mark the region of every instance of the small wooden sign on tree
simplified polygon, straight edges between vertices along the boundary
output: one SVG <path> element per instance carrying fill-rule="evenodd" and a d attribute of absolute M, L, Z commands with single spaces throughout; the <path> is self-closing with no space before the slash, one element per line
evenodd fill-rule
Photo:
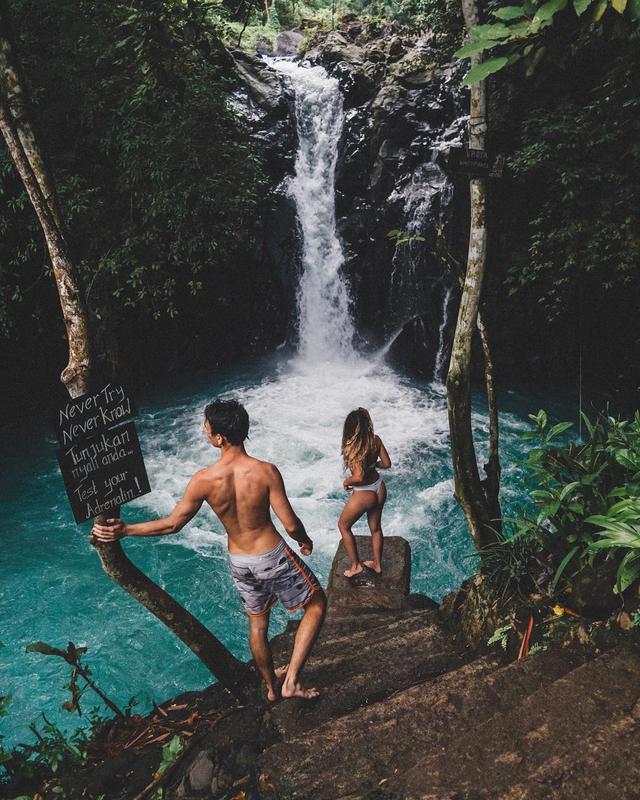
<path fill-rule="evenodd" d="M 82 523 L 101 514 L 115 513 L 121 505 L 151 491 L 142 453 L 134 422 L 135 406 L 131 397 L 121 384 L 110 383 L 98 390 L 69 400 L 59 409 L 56 427 L 58 438 L 62 446 L 56 454 L 76 523 Z"/>
<path fill-rule="evenodd" d="M 504 154 L 492 155 L 487 151 L 466 146 L 451 146 L 447 158 L 447 169 L 453 173 L 473 177 L 479 177 L 500 178 L 504 174 L 505 158 Z"/>

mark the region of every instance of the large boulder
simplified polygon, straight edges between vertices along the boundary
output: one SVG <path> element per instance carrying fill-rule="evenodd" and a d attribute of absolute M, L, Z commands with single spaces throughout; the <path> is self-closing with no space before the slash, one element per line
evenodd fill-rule
<path fill-rule="evenodd" d="M 304 36 L 300 29 L 292 29 L 292 30 L 281 32 L 276 37 L 274 51 L 275 55 L 284 57 L 295 56 L 299 54 L 301 44 L 304 40 Z"/>
<path fill-rule="evenodd" d="M 327 591 L 330 615 L 348 615 L 355 611 L 385 609 L 402 611 L 410 608 L 409 591 L 411 571 L 411 551 L 409 543 L 402 537 L 390 536 L 384 538 L 383 570 L 381 575 L 376 575 L 373 571 L 367 570 L 353 578 L 346 578 L 343 573 L 349 568 L 350 562 L 341 541 L 332 565 Z M 370 560 L 372 557 L 371 536 L 355 536 L 361 560 Z"/>

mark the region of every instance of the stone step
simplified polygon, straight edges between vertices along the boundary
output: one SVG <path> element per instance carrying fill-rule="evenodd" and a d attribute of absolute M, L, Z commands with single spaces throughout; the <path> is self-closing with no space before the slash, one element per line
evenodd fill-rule
<path fill-rule="evenodd" d="M 624 648 L 618 648 L 584 664 L 550 685 L 537 690 L 516 707 L 475 726 L 450 744 L 445 751 L 435 750 L 418 762 L 400 781 L 397 796 L 409 800 L 439 800 L 495 798 L 517 784 L 528 784 L 533 774 L 553 757 L 589 739 L 592 733 L 615 718 L 630 714 L 640 697 L 640 654 Z"/>
<path fill-rule="evenodd" d="M 305 668 L 304 681 L 307 686 L 315 686 L 321 691 L 320 697 L 315 701 L 289 700 L 274 707 L 271 713 L 275 722 L 285 740 L 302 731 L 315 728 L 331 719 L 338 718 L 362 706 L 373 703 L 397 691 L 458 667 L 465 658 L 454 646 L 449 636 L 438 626 L 426 624 L 418 619 L 409 620 L 404 628 L 402 620 L 386 629 L 373 629 L 377 636 L 327 645 L 315 651 Z"/>
<path fill-rule="evenodd" d="M 323 628 L 314 649 L 310 663 L 314 657 L 329 657 L 335 652 L 348 653 L 362 644 L 379 642 L 394 635 L 415 630 L 431 625 L 437 625 L 438 613 L 430 610 L 421 610 L 397 614 L 365 615 L 353 619 L 350 624 L 345 620 L 329 621 Z M 291 651 L 295 635 L 295 629 L 274 638 L 271 643 L 274 658 L 277 663 L 286 659 Z"/>
<path fill-rule="evenodd" d="M 640 760 L 636 757 L 640 750 L 640 704 L 636 703 L 630 714 L 615 718 L 591 733 L 587 738 L 580 738 L 572 747 L 553 755 L 546 762 L 527 777 L 527 783 L 515 785 L 500 796 L 499 800 L 567 800 L 567 786 L 571 787 L 572 796 L 578 797 L 582 800 L 636 800 L 640 794 Z"/>
<path fill-rule="evenodd" d="M 584 657 L 579 651 L 547 651 L 504 667 L 499 655 L 484 656 L 428 682 L 397 692 L 386 700 L 360 709 L 289 741 L 271 747 L 261 758 L 261 769 L 271 777 L 283 797 L 329 800 L 355 793 L 365 795 L 379 787 L 388 791 L 399 783 L 398 777 L 431 752 L 439 752 L 470 726 L 519 704 L 528 694 L 552 682 L 580 664 Z"/>
<path fill-rule="evenodd" d="M 329 603 L 334 613 L 351 614 L 354 609 L 378 609 L 407 610 L 410 604 L 409 593 L 411 570 L 411 551 L 409 543 L 403 537 L 387 536 L 384 540 L 384 550 L 382 562 L 383 572 L 379 575 L 367 570 L 353 578 L 345 578 L 344 572 L 351 564 L 341 540 L 333 561 L 327 588 Z M 371 536 L 356 535 L 355 539 L 361 561 L 370 560 L 372 556 Z"/>

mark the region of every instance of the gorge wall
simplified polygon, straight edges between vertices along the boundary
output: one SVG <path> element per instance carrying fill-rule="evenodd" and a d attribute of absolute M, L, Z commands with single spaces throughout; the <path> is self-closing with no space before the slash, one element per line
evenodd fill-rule
<path fill-rule="evenodd" d="M 355 318 L 363 337 L 373 346 L 389 345 L 389 357 L 416 372 L 431 378 L 444 361 L 450 329 L 448 316 L 455 279 L 437 252 L 447 249 L 455 223 L 453 183 L 443 168 L 445 149 L 460 142 L 466 119 L 453 65 L 439 63 L 432 36 L 412 37 L 399 35 L 396 26 L 390 23 L 380 36 L 370 36 L 357 20 L 346 21 L 343 31 L 327 34 L 306 53 L 307 58 L 321 63 L 340 80 L 345 96 L 346 122 L 338 160 L 337 189 L 338 226 L 345 252 L 345 267 L 353 289 Z"/>
<path fill-rule="evenodd" d="M 446 259 L 458 218 L 452 182 L 443 167 L 446 148 L 460 143 L 466 120 L 457 67 L 440 63 L 430 35 L 420 37 L 400 35 L 394 23 L 372 34 L 354 17 L 346 17 L 339 31 L 316 33 L 304 57 L 305 62 L 321 65 L 339 81 L 344 97 L 344 122 L 336 170 L 336 212 L 359 343 L 377 348 L 386 346 L 391 360 L 421 375 L 440 377 L 446 356 L 457 282 Z M 300 268 L 299 256 L 288 232 L 293 230 L 285 176 L 291 170 L 295 139 L 291 90 L 286 80 L 278 80 L 261 59 L 234 52 L 246 91 L 243 96 L 245 117 L 253 117 L 254 135 L 278 184 L 273 186 L 278 218 L 274 225 L 266 224 L 265 249 L 283 264 L 279 271 L 284 292 L 290 299 L 295 271 Z"/>

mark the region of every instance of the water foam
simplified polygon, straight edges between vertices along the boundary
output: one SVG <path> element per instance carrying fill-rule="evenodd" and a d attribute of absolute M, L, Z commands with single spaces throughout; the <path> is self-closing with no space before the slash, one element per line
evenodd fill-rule
<path fill-rule="evenodd" d="M 302 361 L 314 363 L 351 357 L 354 331 L 350 313 L 350 299 L 347 285 L 342 272 L 344 257 L 336 231 L 335 204 L 335 172 L 344 118 L 342 97 L 337 79 L 328 76 L 322 66 L 305 67 L 288 60 L 270 59 L 271 65 L 290 80 L 295 92 L 295 111 L 299 142 L 295 165 L 295 175 L 289 183 L 289 191 L 295 202 L 302 236 L 302 274 L 300 278 L 298 293 L 299 350 Z"/>

